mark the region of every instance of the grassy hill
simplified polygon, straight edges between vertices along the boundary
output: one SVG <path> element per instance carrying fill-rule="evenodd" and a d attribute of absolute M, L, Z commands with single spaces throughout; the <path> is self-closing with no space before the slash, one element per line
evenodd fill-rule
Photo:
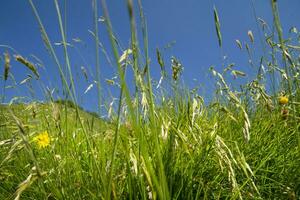
<path fill-rule="evenodd" d="M 156 111 L 158 121 L 154 123 L 141 123 L 139 127 L 133 127 L 128 124 L 120 126 L 120 137 L 115 154 L 115 169 L 112 175 L 112 197 L 126 199 L 130 197 L 139 198 L 157 198 L 159 194 L 159 171 L 162 164 L 170 194 L 180 199 L 197 197 L 201 199 L 230 198 L 243 197 L 247 199 L 271 199 L 275 197 L 286 199 L 296 199 L 300 187 L 299 124 L 295 124 L 292 119 L 284 119 L 280 111 L 280 105 L 271 112 L 262 108 L 251 116 L 251 142 L 245 142 L 242 132 L 243 113 L 238 111 L 234 112 L 217 112 L 217 105 L 206 106 L 199 104 L 201 111 L 197 113 L 190 103 L 182 101 L 170 102 Z M 1 106 L 0 144 L 0 179 L 0 199 L 8 199 L 18 197 L 22 192 L 22 199 L 91 199 L 104 198 L 109 177 L 109 171 L 113 149 L 113 137 L 116 126 L 111 123 L 106 122 L 78 108 L 79 119 L 75 107 L 58 103 L 31 103 L 6 106 Z M 33 138 L 46 130 L 51 140 L 49 146 L 40 149 Z"/>
<path fill-rule="evenodd" d="M 76 109 L 74 105 L 64 104 L 67 102 L 57 102 L 55 103 L 38 103 L 5 105 L 1 105 L 0 110 L 0 158 L 1 162 L 0 167 L 0 177 L 1 181 L 0 188 L 0 199 L 6 199 L 14 196 L 19 184 L 26 179 L 27 176 L 32 175 L 26 184 L 30 185 L 37 175 L 36 166 L 37 162 L 41 172 L 48 171 L 44 175 L 50 178 L 54 183 L 48 183 L 58 189 L 60 187 L 59 178 L 64 179 L 64 184 L 72 180 L 71 188 L 74 189 L 74 177 L 78 176 L 77 172 L 73 174 L 74 171 L 87 174 L 85 182 L 89 181 L 88 173 L 94 173 L 92 168 L 87 171 L 82 169 L 83 166 L 88 170 L 91 154 L 87 149 L 95 146 L 100 147 L 99 143 L 103 143 L 111 138 L 111 124 L 102 120 L 94 115 L 84 111 L 78 107 L 79 120 Z M 51 144 L 44 149 L 40 148 L 34 140 L 34 137 L 45 131 L 49 134 Z M 40 199 L 46 194 L 35 194 L 34 190 L 28 189 L 29 198 Z M 57 168 L 64 169 L 58 174 Z M 41 184 L 35 182 L 33 188 Z M 81 184 L 85 183 L 78 180 Z"/>

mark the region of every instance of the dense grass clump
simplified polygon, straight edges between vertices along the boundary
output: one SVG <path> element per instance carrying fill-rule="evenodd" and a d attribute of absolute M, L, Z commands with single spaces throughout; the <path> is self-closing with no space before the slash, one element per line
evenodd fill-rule
<path fill-rule="evenodd" d="M 260 64 L 258 73 L 252 81 L 240 86 L 241 90 L 234 90 L 226 81 L 229 73 L 235 77 L 243 77 L 246 73 L 233 69 L 232 65 L 227 66 L 222 72 L 217 72 L 213 67 L 209 68 L 216 80 L 215 96 L 211 102 L 205 104 L 203 99 L 196 91 L 187 89 L 180 81 L 183 66 L 175 57 L 171 58 L 172 74 L 168 74 L 161 52 L 157 49 L 157 61 L 161 68 L 161 78 L 156 88 L 150 73 L 150 60 L 148 54 L 147 27 L 140 0 L 135 7 L 131 0 L 127 0 L 131 31 L 131 43 L 127 50 L 121 50 L 113 33 L 105 1 L 100 2 L 110 40 L 118 78 L 110 83 L 118 85 L 119 95 L 117 105 L 105 102 L 101 96 L 101 86 L 98 73 L 93 82 L 97 85 L 99 109 L 104 104 L 107 108 L 107 116 L 103 119 L 98 113 L 86 111 L 78 105 L 78 97 L 69 61 L 67 39 L 65 34 L 58 2 L 54 1 L 59 22 L 66 67 L 64 71 L 33 2 L 29 0 L 38 23 L 47 49 L 57 65 L 63 88 L 64 98 L 60 99 L 45 89 L 45 95 L 49 100 L 42 102 L 35 101 L 14 103 L 20 97 L 15 97 L 7 104 L 0 105 L 0 199 L 286 199 L 297 200 L 300 195 L 300 110 L 299 77 L 300 65 L 296 50 L 300 49 L 299 42 L 295 44 L 283 38 L 278 14 L 276 1 L 271 1 L 276 31 L 265 33 L 266 41 L 270 51 L 270 57 L 260 59 L 269 68 L 263 71 Z M 96 47 L 97 73 L 101 72 L 98 59 L 99 50 L 97 0 L 93 0 L 95 27 L 93 34 Z M 28 68 L 37 79 L 41 77 L 35 65 L 18 54 L 16 60 Z M 10 54 L 8 50 L 4 55 L 4 82 L 14 77 L 10 72 Z M 219 47 L 223 47 L 218 12 L 214 7 L 214 16 Z M 139 49 L 135 13 L 140 15 L 143 49 Z M 128 68 L 132 70 L 135 84 L 134 91 L 129 90 L 127 79 Z M 249 31 L 250 42 L 254 42 L 253 32 Z M 272 91 L 265 90 L 267 84 L 271 84 Z M 284 67 L 278 66 L 277 60 L 283 61 Z M 242 43 L 237 40 L 238 46 L 242 48 Z M 279 80 L 278 86 L 273 80 Z M 42 87 L 46 83 L 39 82 Z"/>

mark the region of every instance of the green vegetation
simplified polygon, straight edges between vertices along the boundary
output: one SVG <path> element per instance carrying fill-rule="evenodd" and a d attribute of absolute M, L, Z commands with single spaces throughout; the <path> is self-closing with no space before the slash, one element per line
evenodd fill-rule
<path fill-rule="evenodd" d="M 211 71 L 216 80 L 216 96 L 208 105 L 194 90 L 184 89 L 180 82 L 182 65 L 174 56 L 172 60 L 172 75 L 168 76 L 161 52 L 157 49 L 157 61 L 161 68 L 161 80 L 165 84 L 159 84 L 159 92 L 153 92 L 153 81 L 150 74 L 151 69 L 148 52 L 147 28 L 140 0 L 135 11 L 132 0 L 127 0 L 131 29 L 131 44 L 127 50 L 121 51 L 117 44 L 104 0 L 101 4 L 114 56 L 114 62 L 118 70 L 118 83 L 121 92 L 116 106 L 108 106 L 108 118 L 103 120 L 97 114 L 84 111 L 77 103 L 77 96 L 68 54 L 68 48 L 58 2 L 54 0 L 59 21 L 65 61 L 67 68 L 63 70 L 34 4 L 29 0 L 41 29 L 42 35 L 46 46 L 58 67 L 64 91 L 70 100 L 52 100 L 46 103 L 36 102 L 0 105 L 0 199 L 287 199 L 296 200 L 300 195 L 300 99 L 299 80 L 300 62 L 298 57 L 300 46 L 299 40 L 284 39 L 277 11 L 276 1 L 271 0 L 276 30 L 268 34 L 266 22 L 260 21 L 270 55 L 262 58 L 258 67 L 252 62 L 253 68 L 258 70 L 257 76 L 238 91 L 228 85 L 226 79 L 230 74 L 236 77 L 243 77 L 246 73 L 236 70 L 230 63 L 221 73 L 210 67 Z M 214 14 L 216 33 L 220 48 L 222 48 L 222 19 L 219 19 L 217 8 L 213 8 Z M 8 50 L 4 55 L 4 80 L 12 78 L 10 71 L 10 56 Z M 129 91 L 125 74 L 130 67 L 134 71 L 135 91 Z M 38 78 L 40 76 L 34 64 L 19 55 L 17 60 L 23 64 Z M 138 46 L 138 42 L 135 16 L 138 14 L 141 22 L 143 49 Z M 49 133 L 42 136 L 50 139 L 50 143 L 45 139 L 43 148 L 35 139 L 43 133 Z M 246 49 L 251 59 L 251 52 L 248 44 L 243 44 L 237 40 L 238 47 Z M 101 84 L 97 82 L 99 106 L 103 103 L 101 96 Z M 253 32 L 248 31 L 250 42 L 254 42 Z M 94 10 L 95 25 L 98 21 L 97 9 Z M 98 35 L 94 33 L 96 47 L 99 43 Z M 266 91 L 266 84 L 271 84 L 272 91 Z M 296 29 L 292 29 L 297 39 L 300 35 Z M 97 74 L 102 69 L 97 65 Z M 99 32 L 96 24 L 95 33 Z M 280 80 L 279 86 L 275 80 Z M 98 47 L 96 51 L 98 57 Z"/>

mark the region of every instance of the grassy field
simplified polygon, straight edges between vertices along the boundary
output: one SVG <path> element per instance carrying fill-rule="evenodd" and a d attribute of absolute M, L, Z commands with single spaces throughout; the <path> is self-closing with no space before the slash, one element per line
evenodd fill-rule
<path fill-rule="evenodd" d="M 57 10 L 67 71 L 63 70 L 34 4 L 29 0 L 39 24 L 46 47 L 57 65 L 68 100 L 51 100 L 43 102 L 14 103 L 0 105 L 0 199 L 286 199 L 295 200 L 300 198 L 300 102 L 299 77 L 300 67 L 299 54 L 300 44 L 283 38 L 276 1 L 271 1 L 275 28 L 270 37 L 266 32 L 265 41 L 271 56 L 260 59 L 267 69 L 262 71 L 262 66 L 253 66 L 258 72 L 256 77 L 236 91 L 226 81 L 227 76 L 244 77 L 245 73 L 235 70 L 230 64 L 221 72 L 210 69 L 216 82 L 215 96 L 210 103 L 204 103 L 204 99 L 194 91 L 187 90 L 180 80 L 182 66 L 176 58 L 172 58 L 172 73 L 168 75 L 162 54 L 157 49 L 157 61 L 161 68 L 162 89 L 156 93 L 150 71 L 147 30 L 140 0 L 135 8 L 132 1 L 128 0 L 128 9 L 131 27 L 131 43 L 127 50 L 121 51 L 117 45 L 104 0 L 101 4 L 116 66 L 118 70 L 118 82 L 120 94 L 116 106 L 109 105 L 107 109 L 108 117 L 104 119 L 93 113 L 87 112 L 77 104 L 77 98 L 81 94 L 76 94 L 71 67 L 69 63 L 67 40 L 65 35 L 58 2 L 54 0 Z M 11 54 L 8 50 L 3 57 L 4 73 L 2 77 L 4 82 L 14 76 L 10 72 Z M 139 49 L 134 13 L 140 16 L 143 37 L 144 49 Z M 38 78 L 39 74 L 35 65 L 18 54 L 15 59 L 26 67 Z M 136 91 L 129 91 L 126 76 L 126 68 L 132 68 Z M 217 9 L 215 7 L 214 14 L 217 38 L 222 49 L 222 36 Z M 96 55 L 99 51 L 98 24 L 97 9 L 94 10 Z M 96 80 L 100 106 L 102 102 L 100 81 Z M 239 47 L 249 49 L 249 45 L 236 41 Z M 253 32 L 248 32 L 250 42 L 254 42 Z M 265 90 L 267 86 L 275 89 L 271 91 Z M 274 80 L 279 80 L 280 84 L 276 86 Z M 97 7 L 97 0 L 92 1 Z M 293 30 L 299 38 L 297 30 Z M 263 31 L 266 24 L 262 23 Z M 99 64 L 95 67 L 100 70 Z"/>

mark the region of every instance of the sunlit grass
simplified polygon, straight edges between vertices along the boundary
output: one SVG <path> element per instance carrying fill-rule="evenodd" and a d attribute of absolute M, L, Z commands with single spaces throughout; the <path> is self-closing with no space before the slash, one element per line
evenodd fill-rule
<path fill-rule="evenodd" d="M 276 30 L 272 35 L 278 35 L 278 40 L 266 34 L 266 43 L 270 47 L 271 57 L 262 59 L 267 69 L 261 70 L 262 65 L 257 67 L 259 72 L 255 78 L 235 91 L 226 77 L 242 78 L 247 75 L 230 64 L 221 71 L 216 71 L 213 67 L 209 69 L 216 81 L 215 96 L 211 102 L 205 104 L 203 98 L 196 91 L 187 89 L 181 82 L 182 64 L 175 56 L 171 58 L 170 75 L 167 71 L 163 56 L 159 49 L 154 50 L 157 54 L 157 61 L 161 68 L 161 77 L 157 85 L 151 75 L 151 68 L 148 45 L 147 26 L 141 2 L 127 1 L 131 33 L 131 41 L 127 49 L 120 49 L 113 31 L 105 0 L 99 1 L 104 16 L 101 21 L 105 23 L 110 40 L 113 54 L 112 64 L 117 70 L 117 78 L 113 80 L 107 79 L 110 84 L 117 86 L 120 92 L 116 102 L 103 99 L 101 91 L 100 79 L 99 48 L 98 25 L 97 0 L 93 1 L 94 10 L 94 28 L 93 32 L 96 48 L 96 74 L 93 81 L 97 85 L 99 110 L 95 113 L 88 112 L 79 106 L 77 99 L 81 94 L 76 93 L 76 83 L 73 78 L 68 42 L 64 29 L 59 2 L 54 0 L 60 31 L 64 56 L 64 60 L 60 61 L 34 4 L 29 0 L 40 28 L 44 43 L 56 65 L 61 79 L 65 96 L 59 101 L 50 89 L 45 89 L 45 96 L 50 96 L 49 100 L 43 103 L 36 101 L 22 102 L 22 97 L 15 97 L 6 104 L 0 105 L 0 199 L 293 199 L 299 198 L 300 184 L 299 87 L 299 76 L 300 66 L 295 49 L 300 48 L 298 44 L 290 44 L 283 38 L 279 21 L 276 1 L 272 1 Z M 7 47 L 3 55 L 4 73 L 2 78 L 4 83 L 3 91 L 8 89 L 6 82 L 14 79 L 10 69 L 13 57 L 31 72 L 37 80 L 41 77 L 35 64 Z M 222 49 L 222 19 L 219 19 L 217 8 L 213 8 L 217 38 Z M 280 85 L 274 85 L 273 93 L 265 89 L 268 84 L 276 84 L 267 80 L 275 77 L 280 81 Z M 127 73 L 132 71 L 135 86 L 132 92 L 127 81 Z M 98 117 L 102 112 L 101 105 L 107 103 L 107 118 Z M 240 50 L 245 46 L 250 57 L 249 45 L 236 40 Z M 249 30 L 248 35 L 251 43 L 255 42 L 253 33 Z M 281 58 L 285 63 L 284 68 L 276 65 Z M 137 29 L 136 20 L 140 16 L 141 30 Z M 21 84 L 29 84 L 31 74 Z M 137 31 L 142 31 L 141 43 L 138 37 Z M 87 72 L 84 67 L 82 72 L 88 80 Z M 62 62 L 66 63 L 66 72 L 62 68 Z M 46 83 L 38 82 L 42 88 Z M 276 55 L 274 51 L 279 51 L 281 55 Z M 84 93 L 92 89 L 90 85 Z M 143 43 L 143 49 L 138 45 Z"/>

